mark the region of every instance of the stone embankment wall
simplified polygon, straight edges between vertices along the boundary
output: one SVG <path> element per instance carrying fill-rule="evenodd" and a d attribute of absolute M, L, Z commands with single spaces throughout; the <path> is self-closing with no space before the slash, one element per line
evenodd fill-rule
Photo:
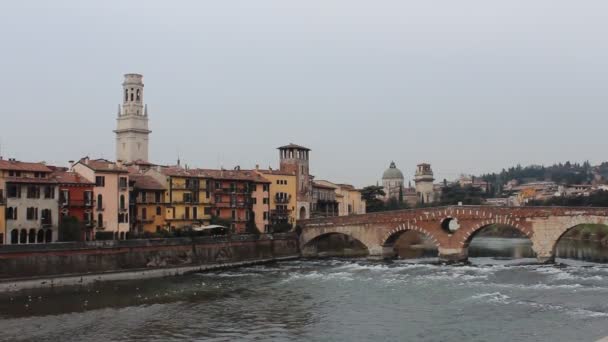
<path fill-rule="evenodd" d="M 99 241 L 76 243 L 58 243 L 42 245 L 7 245 L 0 247 L 0 279 L 54 276 L 58 275 L 99 273 L 103 272 L 124 271 L 150 268 L 179 267 L 192 265 L 223 264 L 247 261 L 280 259 L 299 255 L 297 236 L 293 234 L 275 234 L 273 235 L 237 235 L 229 236 L 113 241 Z"/>

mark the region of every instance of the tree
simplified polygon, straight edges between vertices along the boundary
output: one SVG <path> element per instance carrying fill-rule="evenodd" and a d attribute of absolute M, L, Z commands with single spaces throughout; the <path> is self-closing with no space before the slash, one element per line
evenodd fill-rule
<path fill-rule="evenodd" d="M 83 241 L 84 234 L 83 233 L 85 228 L 83 223 L 75 217 L 71 216 L 62 218 L 62 222 L 59 226 L 59 241 L 65 242 L 72 241 Z"/>
<path fill-rule="evenodd" d="M 361 194 L 362 198 L 366 201 L 366 211 L 371 212 L 382 211 L 384 208 L 384 203 L 382 199 L 386 194 L 381 186 L 375 185 L 365 187 L 361 190 Z"/>

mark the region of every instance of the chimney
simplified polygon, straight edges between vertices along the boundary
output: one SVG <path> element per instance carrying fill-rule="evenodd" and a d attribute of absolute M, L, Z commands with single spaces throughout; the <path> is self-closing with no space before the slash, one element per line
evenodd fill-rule
<path fill-rule="evenodd" d="M 259 164 L 256 164 L 255 167 L 256 170 L 259 170 Z"/>
<path fill-rule="evenodd" d="M 84 159 L 84 162 L 87 166 L 89 164 L 89 160 L 90 160 L 88 156 L 87 155 Z"/>
<path fill-rule="evenodd" d="M 123 166 L 123 162 L 122 160 L 118 160 L 116 161 L 116 165 L 118 168 L 122 168 Z"/>
<path fill-rule="evenodd" d="M 69 163 L 69 167 L 68 171 L 72 172 L 73 170 L 74 162 L 73 160 L 69 160 L 68 163 Z"/>

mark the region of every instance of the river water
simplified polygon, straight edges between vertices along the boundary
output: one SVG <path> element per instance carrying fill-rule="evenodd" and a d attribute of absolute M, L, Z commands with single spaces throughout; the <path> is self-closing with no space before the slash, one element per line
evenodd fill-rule
<path fill-rule="evenodd" d="M 443 266 L 434 263 L 434 257 L 386 262 L 373 262 L 362 259 L 335 259 L 290 261 L 217 272 L 160 279 L 103 283 L 87 286 L 0 294 L 0 341 L 254 341 L 263 340 L 287 341 L 594 341 L 608 335 L 608 264 L 562 259 L 567 265 L 554 266 L 536 265 L 533 258 L 512 259 L 506 253 L 497 258 L 481 256 L 471 258 L 471 265 Z M 479 255 L 512 249 L 512 256 L 525 256 L 526 241 L 514 239 L 488 239 L 474 244 L 470 253 Z"/>

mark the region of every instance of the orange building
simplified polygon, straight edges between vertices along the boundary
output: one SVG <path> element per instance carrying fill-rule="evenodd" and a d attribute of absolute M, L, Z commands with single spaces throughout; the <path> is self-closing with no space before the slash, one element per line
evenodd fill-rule
<path fill-rule="evenodd" d="M 242 233 L 249 232 L 255 229 L 260 232 L 265 232 L 269 230 L 270 196 L 270 182 L 258 173 L 250 170 L 241 170 L 237 168 L 234 170 L 220 170 L 202 169 L 196 170 L 212 180 L 210 182 L 210 187 L 212 194 L 212 215 L 218 218 L 230 221 L 230 225 L 233 232 L 238 233 Z"/>

